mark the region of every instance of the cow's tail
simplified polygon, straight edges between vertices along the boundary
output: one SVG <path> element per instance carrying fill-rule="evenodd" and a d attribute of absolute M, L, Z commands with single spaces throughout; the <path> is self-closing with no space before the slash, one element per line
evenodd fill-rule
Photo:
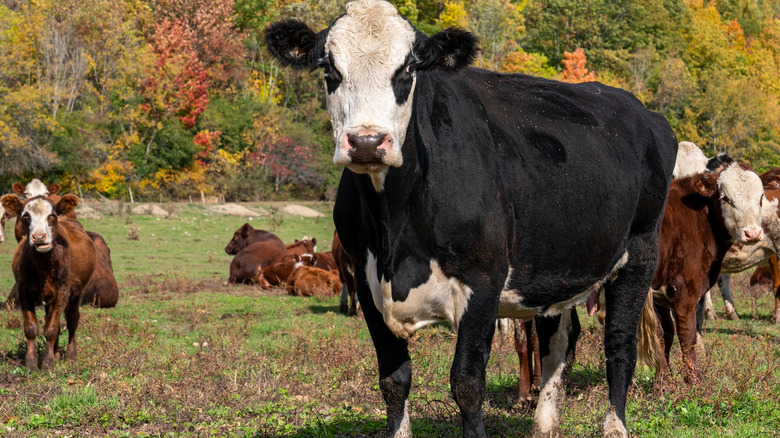
<path fill-rule="evenodd" d="M 655 313 L 653 302 L 653 294 L 652 289 L 649 289 L 648 294 L 643 307 L 639 323 L 637 329 L 637 349 L 638 361 L 652 368 L 657 372 L 660 368 L 659 360 L 661 346 L 657 335 L 658 327 L 658 320 Z"/>

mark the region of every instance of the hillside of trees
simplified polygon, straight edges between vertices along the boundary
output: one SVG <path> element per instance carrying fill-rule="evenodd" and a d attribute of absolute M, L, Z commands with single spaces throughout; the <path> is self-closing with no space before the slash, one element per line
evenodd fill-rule
<path fill-rule="evenodd" d="M 301 198 L 332 198 L 341 169 L 331 165 L 333 139 L 326 111 L 321 73 L 283 69 L 266 53 L 262 38 L 264 26 L 282 17 L 297 17 L 320 30 L 341 14 L 345 2 L 328 0 L 4 0 L 0 5 L 0 186 L 6 194 L 14 181 L 37 177 L 60 183 L 65 191 L 116 198 L 134 193 L 136 199 L 185 199 L 203 194 L 231 201 Z M 709 154 L 724 151 L 762 171 L 780 164 L 780 0 L 526 0 L 399 0 L 391 2 L 421 30 L 431 34 L 451 25 L 474 31 L 481 39 L 480 67 L 576 82 L 595 80 L 631 91 L 649 108 L 664 114 L 681 140 L 693 141 Z"/>

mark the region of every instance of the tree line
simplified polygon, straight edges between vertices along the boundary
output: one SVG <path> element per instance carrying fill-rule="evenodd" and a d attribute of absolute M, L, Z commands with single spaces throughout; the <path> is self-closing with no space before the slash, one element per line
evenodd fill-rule
<path fill-rule="evenodd" d="M 64 190 L 117 198 L 135 194 L 136 199 L 184 199 L 202 194 L 237 201 L 291 198 L 332 198 L 341 171 L 330 163 L 333 145 L 320 74 L 283 69 L 266 54 L 262 38 L 264 26 L 282 17 L 295 17 L 321 29 L 343 13 L 343 3 L 326 0 L 3 0 L 0 11 L 0 187 L 37 176 L 62 185 Z M 648 107 L 666 116 L 680 140 L 694 141 L 709 154 L 723 151 L 762 170 L 780 165 L 780 0 L 623 0 L 399 0 L 391 2 L 417 27 L 429 35 L 452 25 L 468 29 L 480 37 L 482 50 L 476 66 L 505 72 L 528 74 L 572 82 L 597 80 L 632 92 Z"/>

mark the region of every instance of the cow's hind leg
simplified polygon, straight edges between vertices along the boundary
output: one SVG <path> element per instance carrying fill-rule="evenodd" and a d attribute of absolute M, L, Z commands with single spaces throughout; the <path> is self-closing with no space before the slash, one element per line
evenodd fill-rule
<path fill-rule="evenodd" d="M 76 359 L 76 331 L 78 327 L 80 316 L 79 298 L 70 299 L 70 302 L 65 310 L 66 316 L 66 321 L 68 332 L 68 343 L 66 348 L 65 357 L 67 359 Z"/>
<path fill-rule="evenodd" d="M 628 437 L 625 425 L 625 413 L 627 393 L 636 366 L 637 352 L 637 326 L 657 264 L 658 253 L 657 236 L 652 230 L 645 235 L 635 236 L 627 249 L 628 257 L 627 264 L 620 269 L 617 278 L 605 285 L 606 313 L 604 342 L 606 362 L 606 375 L 609 388 L 609 404 L 603 432 L 604 437 Z"/>
<path fill-rule="evenodd" d="M 536 330 L 538 338 L 541 361 L 541 386 L 533 423 L 532 436 L 537 437 L 550 437 L 559 436 L 560 413 L 565 393 L 565 384 L 574 358 L 576 343 L 580 333 L 580 325 L 576 310 L 574 308 L 554 317 L 536 317 Z"/>

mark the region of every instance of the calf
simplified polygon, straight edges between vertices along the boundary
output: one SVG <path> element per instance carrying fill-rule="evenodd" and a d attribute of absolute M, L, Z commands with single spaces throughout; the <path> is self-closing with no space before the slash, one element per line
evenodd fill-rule
<path fill-rule="evenodd" d="M 317 296 L 328 297 L 337 295 L 341 289 L 341 281 L 340 283 L 338 272 L 334 270 L 328 271 L 311 266 L 297 266 L 288 279 L 287 284 L 288 291 L 291 295 L 304 297 Z"/>
<path fill-rule="evenodd" d="M 296 239 L 294 243 L 285 245 L 287 250 L 289 254 L 293 255 L 297 255 L 310 254 L 316 252 L 316 238 L 311 238 L 305 237 L 300 241 Z"/>
<path fill-rule="evenodd" d="M 316 258 L 313 254 L 293 255 L 289 254 L 282 259 L 264 268 L 259 268 L 257 283 L 265 288 L 269 288 L 287 283 L 288 279 L 295 269 L 298 264 L 309 266 L 313 266 L 315 262 Z"/>
<path fill-rule="evenodd" d="M 18 182 L 14 183 L 12 187 L 15 192 L 24 199 L 29 199 L 40 196 L 45 197 L 54 205 L 57 205 L 61 197 L 58 193 L 61 188 L 58 184 L 54 183 L 47 186 L 38 179 L 32 179 L 26 186 Z M 21 221 L 17 220 L 14 229 L 17 242 L 21 241 L 24 234 L 23 226 Z M 64 215 L 71 219 L 77 219 L 75 209 Z"/>
<path fill-rule="evenodd" d="M 285 258 L 289 254 L 282 240 L 272 239 L 253 243 L 238 251 L 231 262 L 230 267 L 229 282 L 234 283 L 241 283 L 252 284 L 257 282 L 259 270 Z"/>
<path fill-rule="evenodd" d="M 656 315 L 661 326 L 657 336 L 664 349 L 664 355 L 658 355 L 659 362 L 657 372 L 659 378 L 668 368 L 670 351 L 676 327 L 686 367 L 685 378 L 688 382 L 697 377 L 695 348 L 697 329 L 696 311 L 698 302 L 717 280 L 726 252 L 734 241 L 750 244 L 760 241 L 763 236 L 761 221 L 764 192 L 757 174 L 742 164 L 735 163 L 719 173 L 701 173 L 685 178 L 673 180 L 663 218 L 660 238 L 659 261 L 652 285 L 652 295 Z M 654 324 L 647 318 L 643 318 L 643 324 Z"/>
<path fill-rule="evenodd" d="M 225 248 L 225 252 L 230 255 L 236 255 L 237 253 L 251 244 L 263 241 L 273 241 L 283 245 L 282 240 L 277 236 L 267 231 L 254 229 L 250 224 L 246 223 L 235 231 L 232 239 Z"/>
<path fill-rule="evenodd" d="M 341 313 L 352 316 L 358 314 L 358 308 L 356 298 L 356 289 L 354 273 L 354 267 L 351 257 L 347 253 L 341 244 L 338 234 L 335 230 L 332 247 L 332 252 L 342 286 L 339 309 Z"/>
<path fill-rule="evenodd" d="M 12 266 L 18 289 L 23 318 L 24 333 L 27 340 L 25 363 L 28 370 L 38 370 L 38 359 L 36 343 L 39 327 L 35 312 L 35 303 L 42 299 L 45 307 L 44 335 L 46 339 L 46 349 L 41 367 L 45 370 L 53 368 L 57 351 L 61 314 L 65 312 L 68 334 L 68 343 L 65 353 L 65 358 L 76 358 L 76 332 L 79 321 L 79 305 L 83 289 L 93 272 L 96 258 L 94 244 L 83 228 L 77 221 L 62 217 L 73 211 L 78 203 L 78 198 L 72 195 L 65 195 L 55 206 L 44 196 L 33 197 L 24 203 L 15 195 L 5 195 L 0 200 L 5 209 L 15 213 L 24 227 L 24 236 L 13 257 Z"/>

